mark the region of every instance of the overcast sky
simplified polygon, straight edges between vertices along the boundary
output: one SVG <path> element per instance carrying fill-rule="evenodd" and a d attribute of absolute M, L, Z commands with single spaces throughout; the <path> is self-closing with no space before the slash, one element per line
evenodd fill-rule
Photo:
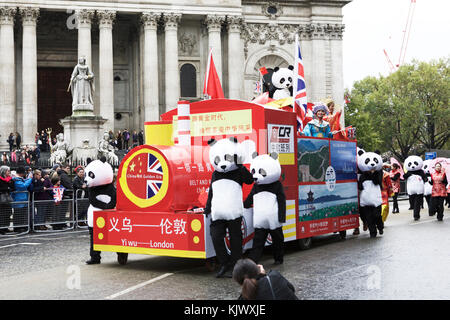
<path fill-rule="evenodd" d="M 394 65 L 398 63 L 406 23 L 411 0 L 354 0 L 343 8 L 343 21 L 345 27 L 343 47 L 344 61 L 344 88 L 351 88 L 354 82 L 369 76 L 388 75 L 390 70 L 382 49 L 386 49 L 391 60 Z M 416 0 L 404 63 L 408 63 L 413 59 L 428 62 L 443 57 L 450 57 L 450 0 Z"/>

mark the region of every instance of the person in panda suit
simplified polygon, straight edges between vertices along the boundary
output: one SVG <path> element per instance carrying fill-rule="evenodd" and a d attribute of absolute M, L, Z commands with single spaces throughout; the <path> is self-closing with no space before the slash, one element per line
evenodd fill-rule
<path fill-rule="evenodd" d="M 242 256 L 242 233 L 241 228 L 244 209 L 243 206 L 243 197 L 242 186 L 244 183 L 249 185 L 253 183 L 253 177 L 246 167 L 242 165 L 242 160 L 243 156 L 236 137 L 218 140 L 212 139 L 208 141 L 209 147 L 209 156 L 210 162 L 215 170 L 212 175 L 208 193 L 208 197 L 203 214 L 211 215 L 210 233 L 220 268 L 216 276 L 217 278 L 226 277 L 231 278 L 233 269 L 235 264 Z M 228 254 L 226 248 L 224 240 L 227 228 L 229 232 L 231 256 Z"/>
<path fill-rule="evenodd" d="M 361 172 L 361 174 L 358 180 L 358 188 L 360 192 L 360 206 L 359 210 L 362 221 L 366 221 L 370 233 L 370 237 L 373 238 L 377 236 L 377 228 L 381 236 L 383 233 L 384 225 L 382 219 L 381 213 L 382 197 L 381 190 L 383 174 L 382 169 L 383 164 L 381 156 L 379 154 L 372 152 L 365 152 L 358 156 L 358 167 Z"/>
<path fill-rule="evenodd" d="M 250 193 L 244 202 L 244 208 L 250 208 L 253 204 L 253 218 L 254 234 L 252 250 L 250 252 L 249 257 L 257 264 L 263 253 L 268 234 L 272 235 L 273 255 L 275 264 L 282 264 L 284 255 L 284 237 L 282 227 L 282 223 L 286 222 L 286 198 L 284 192 L 283 186 L 279 180 L 281 173 L 281 167 L 278 158 L 278 154 L 274 152 L 269 155 L 262 155 L 258 156 L 257 152 L 253 152 L 250 168 L 255 183 Z"/>
<path fill-rule="evenodd" d="M 426 174 L 422 169 L 423 161 L 420 157 L 416 156 L 410 156 L 405 159 L 404 166 L 407 171 L 404 175 L 404 179 L 406 180 L 407 184 L 407 192 L 411 199 L 413 207 L 413 216 L 415 221 L 420 220 L 420 211 L 423 204 L 424 186 L 424 182 L 428 180 Z"/>
<path fill-rule="evenodd" d="M 422 169 L 426 175 L 426 179 L 424 181 L 424 196 L 426 200 L 428 207 L 429 216 L 433 216 L 434 214 L 432 209 L 431 200 L 432 189 L 431 178 L 431 172 L 430 172 L 432 160 L 424 160 L 423 163 Z"/>
<path fill-rule="evenodd" d="M 88 226 L 90 237 L 90 260 L 86 261 L 86 264 L 99 264 L 101 260 L 101 252 L 93 250 L 93 212 L 115 208 L 116 204 L 116 189 L 113 183 L 113 170 L 110 164 L 106 162 L 106 158 L 104 156 L 99 160 L 92 161 L 85 167 L 85 180 L 88 190 L 89 205 L 87 214 L 88 222 Z"/>

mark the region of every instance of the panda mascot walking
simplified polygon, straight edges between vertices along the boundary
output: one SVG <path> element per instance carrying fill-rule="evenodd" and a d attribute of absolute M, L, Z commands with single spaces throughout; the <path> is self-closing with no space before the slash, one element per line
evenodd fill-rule
<path fill-rule="evenodd" d="M 361 220 L 366 223 L 370 233 L 370 237 L 373 238 L 377 236 L 377 228 L 381 236 L 383 233 L 384 225 L 382 219 L 381 213 L 382 197 L 381 190 L 383 173 L 382 168 L 383 163 L 380 155 L 373 152 L 364 152 L 358 156 L 358 169 L 362 172 L 358 180 L 358 188 L 360 192 L 360 209 L 359 209 Z"/>
<path fill-rule="evenodd" d="M 205 207 L 204 214 L 211 214 L 211 219 L 210 232 L 217 259 L 220 265 L 220 269 L 216 276 L 219 277 L 231 277 L 231 273 L 236 262 L 242 255 L 242 233 L 241 229 L 243 213 L 243 199 L 242 184 L 253 184 L 253 178 L 249 171 L 242 164 L 242 155 L 240 154 L 238 140 L 234 137 L 231 138 L 218 140 L 212 139 L 208 141 L 210 147 L 209 154 L 209 159 L 215 170 L 212 175 L 207 201 Z M 229 232 L 231 257 L 227 252 L 224 240 L 227 228 Z"/>
<path fill-rule="evenodd" d="M 278 154 L 274 152 L 269 155 L 259 155 L 254 151 L 250 168 L 255 183 L 250 193 L 244 202 L 244 208 L 250 208 L 253 204 L 253 224 L 255 232 L 253 240 L 253 246 L 249 256 L 256 264 L 261 258 L 268 234 L 272 235 L 273 255 L 275 264 L 283 264 L 284 249 L 283 251 L 284 239 L 282 225 L 286 220 L 286 198 L 284 192 L 283 186 L 279 180 L 281 173 L 281 167 L 278 158 Z"/>
<path fill-rule="evenodd" d="M 99 264 L 101 259 L 101 251 L 94 251 L 93 246 L 93 212 L 103 210 L 116 208 L 116 190 L 113 184 L 113 170 L 110 164 L 106 162 L 106 158 L 102 156 L 101 160 L 94 160 L 87 165 L 85 169 L 85 181 L 88 189 L 89 205 L 87 214 L 88 220 L 88 225 L 90 237 L 90 260 L 86 261 L 86 264 Z"/>
<path fill-rule="evenodd" d="M 424 172 L 426 176 L 426 180 L 424 180 L 424 196 L 426 200 L 428 207 L 429 216 L 433 216 L 434 214 L 432 209 L 431 200 L 432 189 L 431 178 L 431 172 L 430 172 L 432 160 L 424 160 L 423 163 L 422 169 Z"/>
<path fill-rule="evenodd" d="M 424 182 L 428 180 L 426 175 L 422 169 L 423 161 L 420 157 L 416 156 L 410 156 L 405 159 L 404 165 L 407 172 L 404 174 L 404 178 L 407 182 L 407 192 L 410 197 L 413 208 L 413 216 L 415 221 L 420 220 L 420 211 L 423 204 L 424 186 Z"/>

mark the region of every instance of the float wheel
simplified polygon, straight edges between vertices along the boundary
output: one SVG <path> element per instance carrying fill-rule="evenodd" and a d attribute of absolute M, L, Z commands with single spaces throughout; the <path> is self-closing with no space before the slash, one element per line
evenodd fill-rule
<path fill-rule="evenodd" d="M 301 250 L 306 250 L 310 248 L 312 244 L 312 237 L 310 237 L 306 238 L 298 239 L 298 243 Z"/>
<path fill-rule="evenodd" d="M 346 230 L 342 230 L 344 231 L 339 231 L 340 238 L 343 240 L 347 239 L 346 238 L 346 234 L 347 234 Z"/>
<path fill-rule="evenodd" d="M 128 253 L 117 253 L 117 260 L 120 265 L 125 265 L 127 262 L 128 257 Z"/>

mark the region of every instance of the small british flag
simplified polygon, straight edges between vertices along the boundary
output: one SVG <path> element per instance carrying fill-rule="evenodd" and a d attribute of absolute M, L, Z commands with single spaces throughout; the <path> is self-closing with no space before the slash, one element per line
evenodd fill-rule
<path fill-rule="evenodd" d="M 147 172 L 152 173 L 154 177 L 151 179 L 147 180 L 147 199 L 152 197 L 156 195 L 159 191 L 162 185 L 162 173 L 163 173 L 161 164 L 159 160 L 153 155 L 149 153 L 148 156 L 148 163 Z"/>
<path fill-rule="evenodd" d="M 261 94 L 262 92 L 262 88 L 261 81 L 256 81 L 255 84 L 255 88 L 254 92 L 257 94 Z"/>

